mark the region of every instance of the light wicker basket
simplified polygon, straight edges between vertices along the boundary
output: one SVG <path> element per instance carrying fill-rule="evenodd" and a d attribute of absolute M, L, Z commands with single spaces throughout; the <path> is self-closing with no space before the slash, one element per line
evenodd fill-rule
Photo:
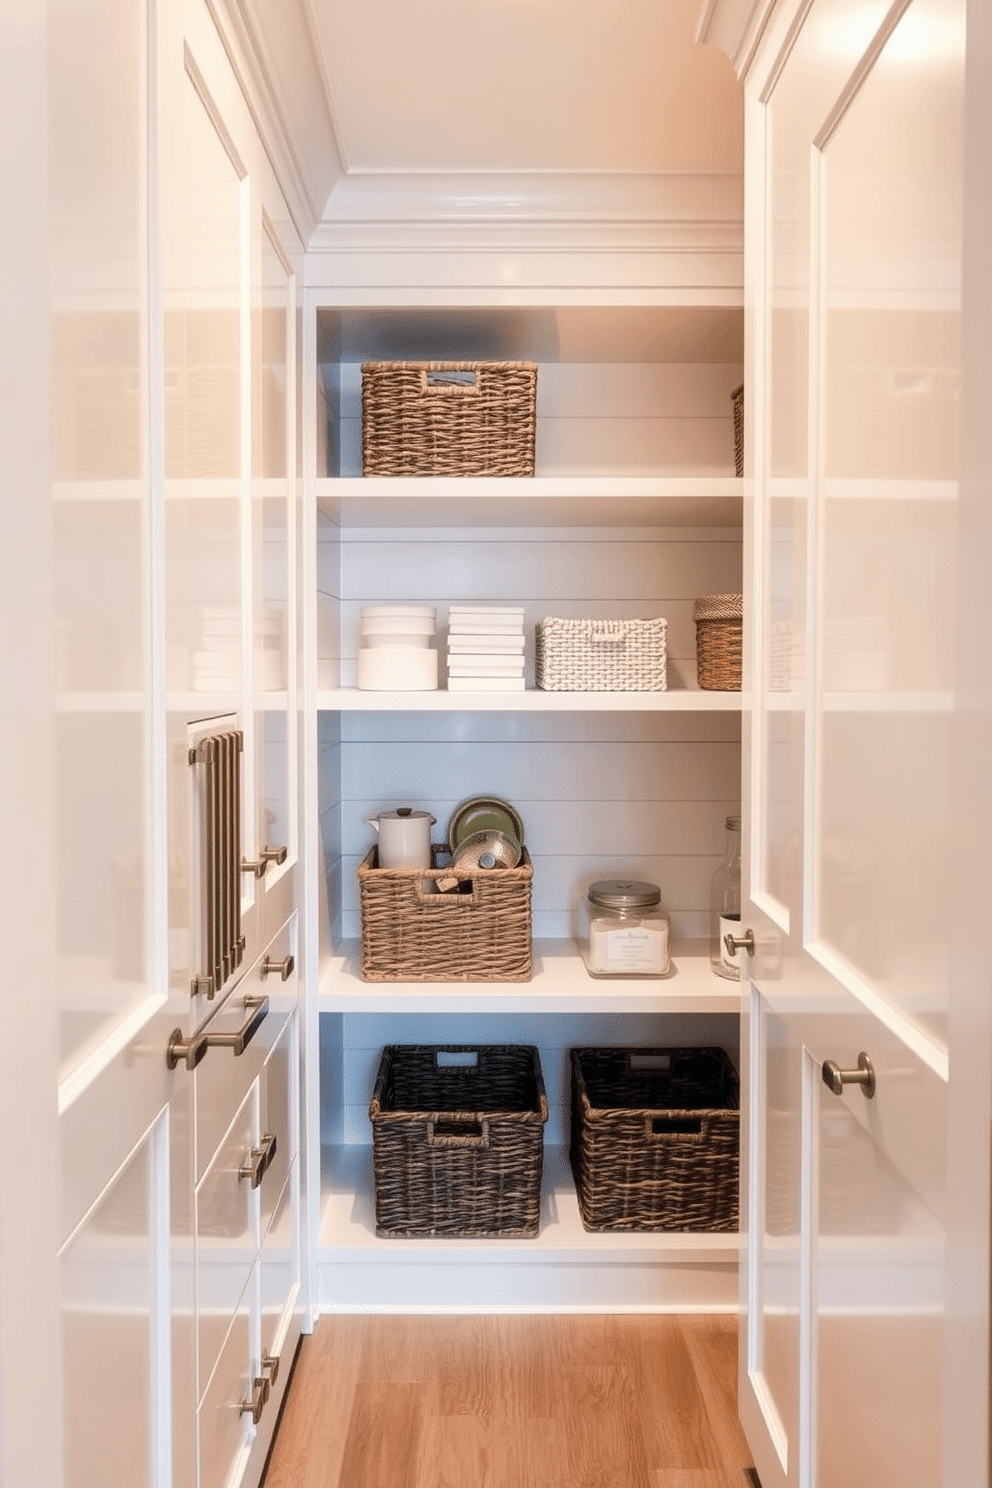
<path fill-rule="evenodd" d="M 696 627 L 697 684 L 704 690 L 740 691 L 742 683 L 743 594 L 715 594 L 698 597 L 694 602 L 693 617 Z"/>
<path fill-rule="evenodd" d="M 539 689 L 552 691 L 595 692 L 662 691 L 667 689 L 667 620 L 663 618 L 622 620 L 567 619 L 548 617 L 538 622 L 536 629 L 536 684 Z"/>
<path fill-rule="evenodd" d="M 528 981 L 532 974 L 531 888 L 534 868 L 525 848 L 517 868 L 457 868 L 458 887 L 446 892 L 436 892 L 437 885 L 452 881 L 452 870 L 439 861 L 447 854 L 435 848 L 433 869 L 379 869 L 376 846 L 372 848 L 358 869 L 361 912 L 360 976 L 367 981 L 453 982 Z"/>
<path fill-rule="evenodd" d="M 744 385 L 742 384 L 733 390 L 732 395 L 735 450 L 735 473 L 737 477 L 742 477 L 744 472 Z"/>
<path fill-rule="evenodd" d="M 683 1049 L 571 1049 L 571 1162 L 584 1228 L 593 1231 L 735 1231 L 738 1225 L 739 1078 L 723 1049 L 706 1047 Z"/>
<path fill-rule="evenodd" d="M 480 1045 L 394 1046 L 384 1047 L 369 1110 L 372 1125 L 377 1235 L 391 1237 L 535 1237 L 539 1231 L 544 1127 L 549 1116 L 538 1051 L 532 1046 Z"/>
<path fill-rule="evenodd" d="M 535 465 L 537 364 L 528 362 L 369 362 L 362 365 L 362 464 L 364 476 L 534 476 Z"/>

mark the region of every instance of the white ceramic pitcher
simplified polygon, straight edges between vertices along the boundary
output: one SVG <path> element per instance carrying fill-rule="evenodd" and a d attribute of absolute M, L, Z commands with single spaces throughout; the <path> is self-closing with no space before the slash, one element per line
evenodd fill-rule
<path fill-rule="evenodd" d="M 429 812 L 408 807 L 400 807 L 393 810 L 381 811 L 365 818 L 378 834 L 378 864 L 382 869 L 431 868 L 430 828 L 437 821 Z"/>

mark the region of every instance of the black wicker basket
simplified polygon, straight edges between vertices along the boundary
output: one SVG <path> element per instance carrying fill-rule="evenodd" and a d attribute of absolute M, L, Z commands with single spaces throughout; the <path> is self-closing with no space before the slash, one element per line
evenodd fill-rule
<path fill-rule="evenodd" d="M 392 1237 L 535 1237 L 539 1230 L 544 1128 L 549 1114 L 537 1048 L 529 1046 L 480 1045 L 394 1046 L 384 1047 L 369 1110 L 372 1123 L 377 1235 Z"/>
<path fill-rule="evenodd" d="M 571 1161 L 584 1227 L 592 1231 L 735 1231 L 738 1225 L 739 1077 L 726 1053 L 718 1048 L 658 1049 L 571 1049 Z"/>

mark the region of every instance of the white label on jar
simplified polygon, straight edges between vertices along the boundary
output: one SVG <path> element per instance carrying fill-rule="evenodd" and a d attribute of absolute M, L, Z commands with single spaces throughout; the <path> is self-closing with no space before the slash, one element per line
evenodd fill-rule
<path fill-rule="evenodd" d="M 735 939 L 739 937 L 741 920 L 740 915 L 727 917 L 721 915 L 719 922 L 720 955 L 722 964 L 739 972 L 740 967 L 739 954 L 737 947 L 732 953 L 728 951 L 726 937 L 729 933 Z"/>
<path fill-rule="evenodd" d="M 617 928 L 614 921 L 601 918 L 593 921 L 590 927 L 590 962 L 592 971 L 607 972 L 632 972 L 664 974 L 667 969 L 667 934 L 659 928 L 640 926 Z"/>

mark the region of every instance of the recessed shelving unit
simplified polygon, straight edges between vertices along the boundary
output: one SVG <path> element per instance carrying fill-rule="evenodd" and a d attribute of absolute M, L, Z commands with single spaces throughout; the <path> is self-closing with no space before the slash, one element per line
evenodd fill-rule
<path fill-rule="evenodd" d="M 590 1234 L 582 1226 L 568 1162 L 567 1048 L 577 1043 L 719 1043 L 737 1059 L 740 987 L 712 975 L 706 944 L 709 882 L 723 851 L 723 817 L 740 809 L 740 692 L 706 692 L 696 684 L 693 598 L 741 588 L 744 483 L 733 474 L 732 388 L 742 379 L 743 310 L 721 291 L 711 303 L 625 304 L 583 292 L 576 303 L 443 305 L 432 288 L 420 288 L 406 304 L 315 305 L 317 439 L 310 488 L 316 513 L 320 848 L 327 869 L 317 997 L 321 1045 L 322 1194 L 318 1246 L 321 1305 L 328 1309 L 734 1309 L 737 1304 L 737 1234 Z M 549 1103 L 540 1235 L 532 1241 L 393 1240 L 375 1237 L 369 1084 L 384 1043 L 529 1042 L 539 1047 Z M 534 975 L 525 983 L 370 983 L 359 976 L 360 912 L 355 871 L 372 839 L 368 813 L 403 803 L 429 808 L 441 843 L 451 809 L 476 793 L 502 796 L 521 810 L 533 863 Z M 537 474 L 524 478 L 364 478 L 361 471 L 360 362 L 368 359 L 538 362 Z M 527 691 L 448 691 L 424 692 L 365 693 L 354 686 L 359 608 L 365 603 L 435 604 L 442 654 L 448 602 L 523 604 Z M 650 693 L 559 693 L 534 687 L 534 625 L 551 614 L 592 618 L 664 615 L 668 620 L 668 689 Z M 572 909 L 593 877 L 634 876 L 658 881 L 672 918 L 674 975 L 657 980 L 601 980 L 588 976 L 573 938 Z"/>

